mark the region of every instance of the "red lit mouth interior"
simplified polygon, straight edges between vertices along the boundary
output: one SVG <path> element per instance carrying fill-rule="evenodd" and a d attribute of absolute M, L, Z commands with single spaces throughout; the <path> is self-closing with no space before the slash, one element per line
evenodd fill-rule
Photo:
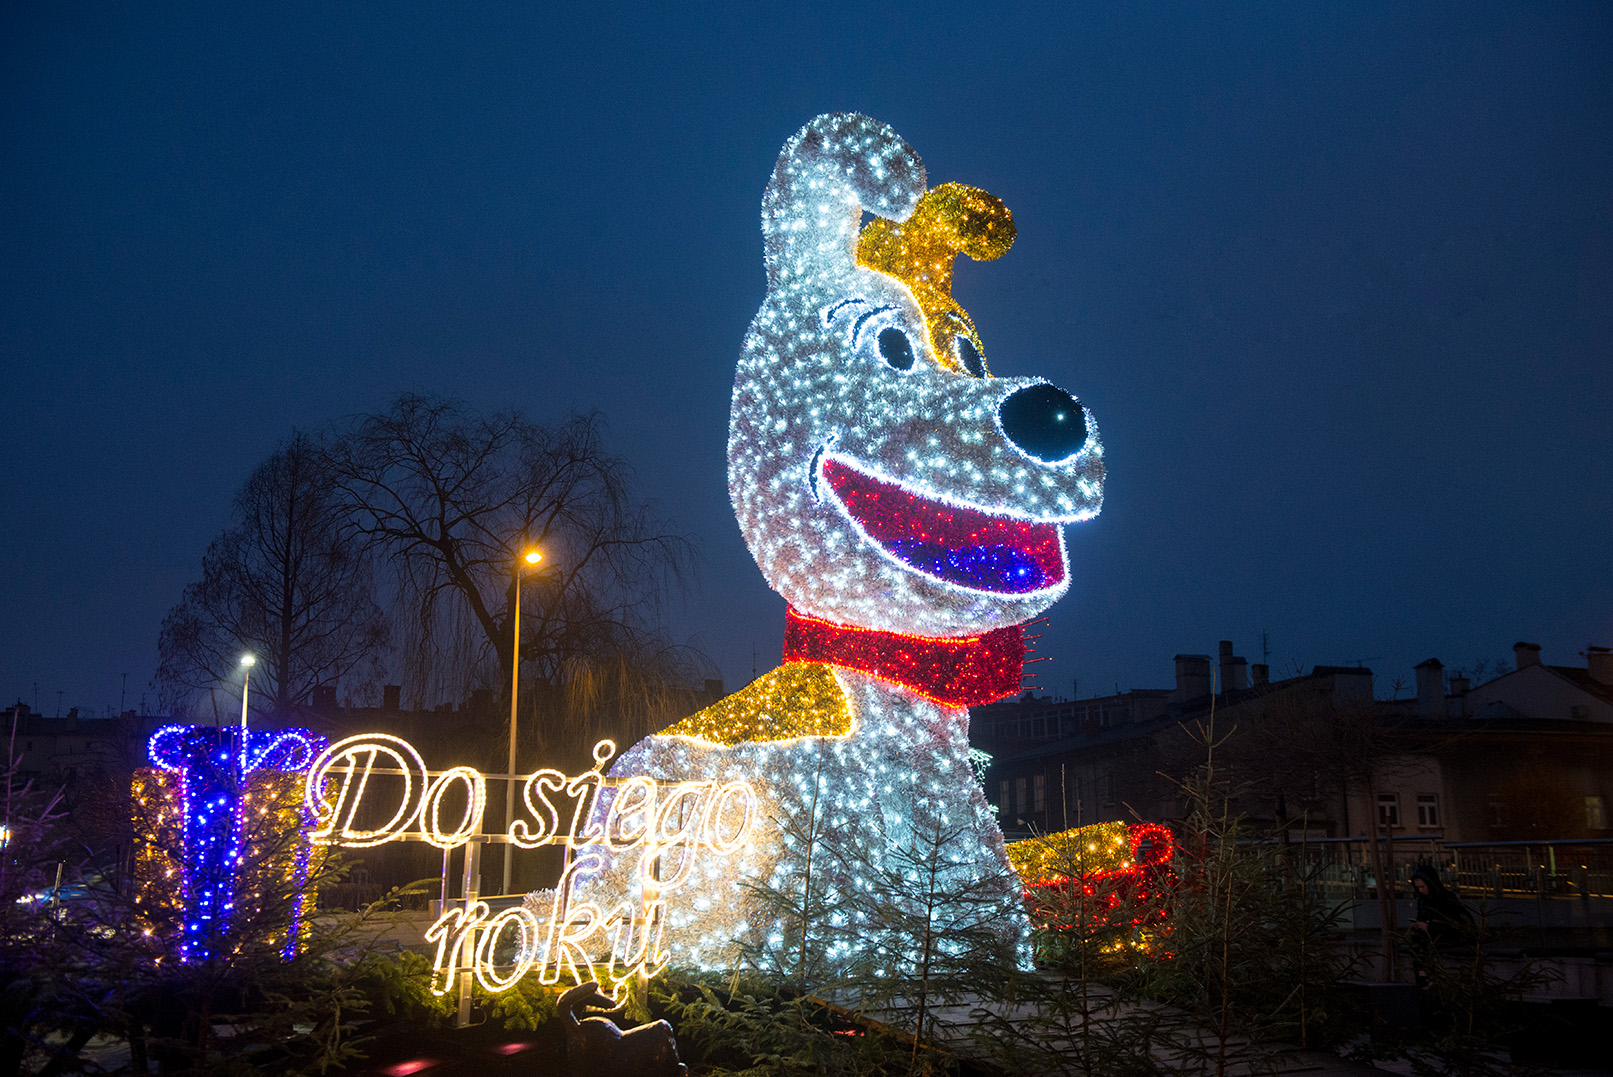
<path fill-rule="evenodd" d="M 992 515 L 920 497 L 898 485 L 873 478 L 832 458 L 824 459 L 822 475 L 849 513 L 871 538 L 903 562 L 921 573 L 972 589 L 1002 593 L 1025 593 L 1051 587 L 1063 580 L 1064 568 L 1058 524 L 1036 524 Z"/>

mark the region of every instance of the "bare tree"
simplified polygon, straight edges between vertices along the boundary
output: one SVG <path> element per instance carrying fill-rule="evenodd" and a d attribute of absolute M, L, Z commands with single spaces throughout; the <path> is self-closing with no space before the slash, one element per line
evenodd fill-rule
<path fill-rule="evenodd" d="M 320 444 L 305 434 L 295 433 L 255 470 L 234 498 L 234 522 L 207 548 L 200 579 L 186 587 L 181 601 L 165 618 L 160 632 L 157 683 L 168 705 L 181 709 L 196 696 L 239 676 L 239 659 L 244 650 L 258 657 L 250 683 L 272 712 L 289 717 L 307 705 L 314 689 L 356 675 L 361 682 L 374 680 L 389 637 L 384 613 L 374 599 L 371 566 L 362 544 L 343 541 L 344 505 L 336 495 Z"/>
<path fill-rule="evenodd" d="M 693 566 L 693 546 L 636 497 L 626 462 L 606 451 L 598 414 L 577 414 L 554 426 L 538 425 L 514 410 L 483 416 L 457 401 L 403 394 L 383 412 L 359 416 L 334 442 L 331 463 L 354 530 L 385 558 L 392 572 L 406 651 L 403 684 L 416 704 L 463 696 L 473 687 L 491 688 L 508 701 L 513 661 L 511 613 L 518 580 L 522 581 L 521 658 L 537 694 L 552 702 L 568 694 L 585 709 L 628 705 L 647 678 L 661 682 L 687 666 L 660 633 L 666 598 L 683 587 Z M 529 545 L 544 552 L 539 569 L 517 577 L 516 560 Z"/>
<path fill-rule="evenodd" d="M 1409 742 L 1406 724 L 1394 710 L 1370 698 L 1285 692 L 1275 694 L 1260 702 L 1245 731 L 1233 740 L 1225 756 L 1239 768 L 1251 792 L 1273 806 L 1279 840 L 1288 842 L 1287 827 L 1302 818 L 1337 814 L 1342 829 L 1364 831 L 1380 915 L 1381 975 L 1393 979 L 1396 953 L 1394 943 L 1396 929 L 1391 828 L 1378 816 L 1378 791 L 1406 773 Z M 1350 820 L 1347 811 L 1353 793 L 1366 803 L 1366 818 Z M 1428 736 L 1416 743 L 1428 749 Z"/>

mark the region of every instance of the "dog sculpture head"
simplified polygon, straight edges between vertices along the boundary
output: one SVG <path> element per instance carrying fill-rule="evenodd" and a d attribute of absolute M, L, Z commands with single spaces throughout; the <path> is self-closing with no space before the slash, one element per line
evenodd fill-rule
<path fill-rule="evenodd" d="M 949 183 L 929 192 L 920 158 L 887 126 L 859 114 L 821 115 L 787 142 L 763 199 L 763 222 L 769 290 L 747 336 L 736 376 L 729 440 L 729 488 L 746 542 L 768 581 L 798 612 L 841 624 L 928 636 L 965 636 L 1024 622 L 1045 609 L 1067 589 L 1069 569 L 1061 525 L 1092 518 L 1101 506 L 1104 471 L 1096 427 L 1078 400 L 1043 379 L 991 377 L 974 324 L 949 294 L 953 260 L 960 253 L 982 260 L 998 257 L 1014 240 L 1013 222 L 1002 202 L 982 191 Z M 864 210 L 878 218 L 859 231 Z"/>

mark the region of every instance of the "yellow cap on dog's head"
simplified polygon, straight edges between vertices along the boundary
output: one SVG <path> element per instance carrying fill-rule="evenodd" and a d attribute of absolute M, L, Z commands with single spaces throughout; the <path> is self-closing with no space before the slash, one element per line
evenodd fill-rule
<path fill-rule="evenodd" d="M 996 259 L 1011 247 L 1017 235 L 1010 213 L 1002 201 L 981 189 L 948 182 L 925 193 L 908 219 L 901 223 L 876 217 L 860 233 L 857 250 L 857 264 L 898 279 L 908 286 L 922 310 L 937 360 L 949 368 L 978 376 L 987 376 L 981 344 L 971 319 L 950 294 L 954 260 L 961 253 L 981 262 Z M 958 341 L 965 337 L 975 354 L 971 357 Z"/>

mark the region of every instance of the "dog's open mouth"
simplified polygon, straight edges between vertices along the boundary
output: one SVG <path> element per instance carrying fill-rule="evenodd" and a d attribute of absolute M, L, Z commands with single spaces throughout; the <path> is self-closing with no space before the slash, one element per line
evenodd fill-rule
<path fill-rule="evenodd" d="M 849 515 L 871 539 L 903 563 L 924 574 L 971 589 L 1016 594 L 1041 590 L 1062 583 L 1065 571 L 1059 525 L 1018 520 L 925 498 L 895 483 L 877 479 L 831 457 L 823 460 L 822 475 Z"/>

